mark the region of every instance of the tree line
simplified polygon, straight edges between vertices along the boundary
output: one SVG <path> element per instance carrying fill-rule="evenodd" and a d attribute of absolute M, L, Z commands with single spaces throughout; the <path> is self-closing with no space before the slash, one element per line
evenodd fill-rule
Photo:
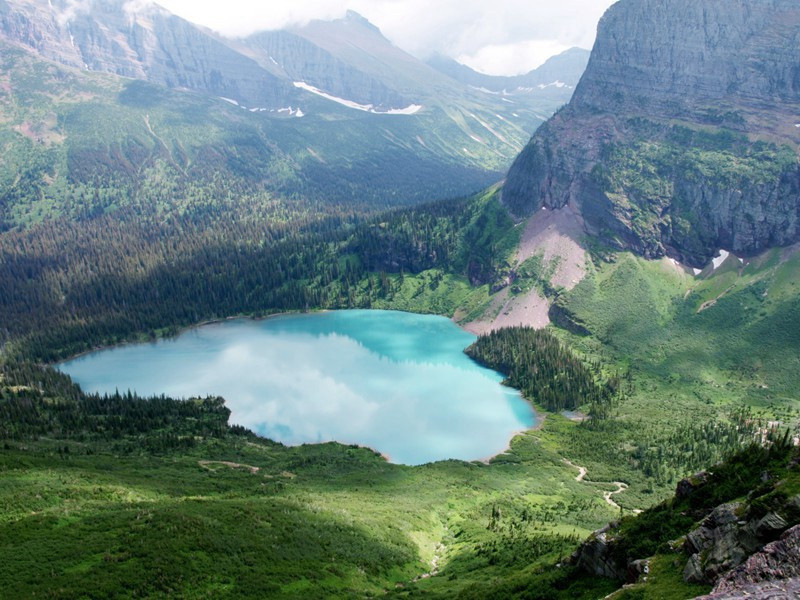
<path fill-rule="evenodd" d="M 547 330 L 538 330 L 528 327 L 513 327 L 501 329 L 479 337 L 477 341 L 466 350 L 467 354 L 475 360 L 506 375 L 506 383 L 521 390 L 525 397 L 551 411 L 575 410 L 588 405 L 590 414 L 594 419 L 601 420 L 607 418 L 614 403 L 623 389 L 621 377 L 616 374 L 602 380 L 597 369 L 592 370 L 585 364 L 557 338 Z"/>

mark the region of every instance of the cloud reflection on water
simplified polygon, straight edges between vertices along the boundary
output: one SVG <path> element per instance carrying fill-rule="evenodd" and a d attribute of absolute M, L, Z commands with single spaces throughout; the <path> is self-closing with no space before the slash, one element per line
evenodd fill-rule
<path fill-rule="evenodd" d="M 308 315 L 296 315 L 261 321 L 235 320 L 191 330 L 174 339 L 101 351 L 70 361 L 60 367 L 88 390 L 104 392 L 132 388 L 142 395 L 163 393 L 178 397 L 222 395 L 233 413 L 230 421 L 287 444 L 333 441 L 366 445 L 390 456 L 393 461 L 412 465 L 447 458 L 480 459 L 504 450 L 512 433 L 533 425 L 533 414 L 516 392 L 499 385 L 500 376 L 475 364 L 463 354 L 463 348 L 475 339 L 444 318 L 383 311 L 345 311 Z"/>

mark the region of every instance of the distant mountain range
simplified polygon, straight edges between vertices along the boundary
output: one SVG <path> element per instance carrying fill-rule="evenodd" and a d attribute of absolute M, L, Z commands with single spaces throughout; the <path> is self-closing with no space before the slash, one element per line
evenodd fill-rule
<path fill-rule="evenodd" d="M 167 171 L 160 175 L 180 185 L 196 184 L 186 166 L 207 163 L 233 179 L 244 178 L 274 193 L 317 200 L 383 206 L 469 193 L 498 180 L 538 126 L 570 98 L 580 64 L 579 51 L 551 62 L 543 76 L 554 85 L 532 86 L 529 94 L 496 94 L 501 79 L 478 87 L 457 73 L 433 68 L 396 47 L 364 18 L 350 11 L 345 18 L 279 31 L 258 33 L 243 39 L 228 39 L 150 4 L 133 12 L 124 0 L 94 0 L 79 4 L 62 0 L 0 0 L 0 45 L 2 49 L 0 120 L 11 159 L 0 165 L 0 181 L 5 182 L 2 219 L 11 225 L 59 214 L 63 197 L 84 188 L 118 189 L 125 178 L 125 197 L 138 194 L 139 180 L 159 164 Z M 195 128 L 210 125 L 200 134 Z"/>
<path fill-rule="evenodd" d="M 518 96 L 551 93 L 563 98 L 564 90 L 574 90 L 585 70 L 590 56 L 590 51 L 575 47 L 549 59 L 539 67 L 525 74 L 514 76 L 494 76 L 480 73 L 446 56 L 438 54 L 428 60 L 427 64 L 456 80 L 476 88 L 509 96 Z"/>

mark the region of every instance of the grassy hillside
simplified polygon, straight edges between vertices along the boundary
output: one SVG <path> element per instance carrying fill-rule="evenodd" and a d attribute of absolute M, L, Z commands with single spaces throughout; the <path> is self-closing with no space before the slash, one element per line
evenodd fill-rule
<path fill-rule="evenodd" d="M 488 108 L 467 103 L 457 110 L 434 106 L 415 116 L 377 115 L 352 110 L 320 98 L 310 98 L 308 114 L 300 118 L 281 113 L 254 112 L 202 93 L 171 91 L 149 83 L 77 70 L 47 62 L 4 41 L 0 63 L 0 147 L 4 148 L 0 171 L 0 217 L 3 227 L 29 225 L 57 217 L 87 218 L 128 205 L 158 206 L 163 212 L 182 211 L 188 203 L 212 204 L 224 198 L 255 194 L 262 198 L 301 199 L 322 205 L 343 205 L 362 211 L 472 193 L 498 180 L 515 150 L 499 151 L 495 143 L 473 141 L 467 134 L 480 123 L 466 124 L 464 110 L 480 115 Z M 522 124 L 507 124 L 501 134 L 523 143 L 529 133 Z"/>
<path fill-rule="evenodd" d="M 180 595 L 186 597 L 342 597 L 382 595 L 386 591 L 405 594 L 417 589 L 450 596 L 496 578 L 524 581 L 537 577 L 538 569 L 570 553 L 578 541 L 614 514 L 594 485 L 575 481 L 574 470 L 551 451 L 543 449 L 533 434 L 517 438 L 510 452 L 488 464 L 451 461 L 414 468 L 391 465 L 369 450 L 332 444 L 287 448 L 223 425 L 228 411 L 212 401 L 190 401 L 182 419 L 169 418 L 177 403 L 163 400 L 156 403 L 132 397 L 105 400 L 81 395 L 60 376 L 35 369 L 6 369 L 0 386 L 1 407 L 28 426 L 6 434 L 0 454 L 0 495 L 4 508 L 0 522 L 0 581 L 14 583 L 16 597 L 47 595 L 81 597 L 88 591 L 106 596 Z M 433 569 L 441 571 L 441 577 L 418 579 Z M 601 581 L 599 589 L 613 589 Z"/>

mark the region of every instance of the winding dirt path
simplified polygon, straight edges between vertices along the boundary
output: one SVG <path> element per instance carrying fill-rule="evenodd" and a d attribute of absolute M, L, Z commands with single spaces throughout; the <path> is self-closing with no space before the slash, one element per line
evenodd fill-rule
<path fill-rule="evenodd" d="M 438 575 L 439 571 L 439 565 L 446 548 L 442 543 L 438 543 L 435 549 L 435 553 L 431 561 L 431 570 L 414 578 L 413 582 L 417 582 L 423 579 L 426 579 Z"/>
<path fill-rule="evenodd" d="M 579 470 L 579 474 L 575 477 L 575 481 L 582 482 L 586 476 L 588 472 L 585 467 L 579 466 L 566 459 L 563 459 L 566 464 L 570 466 Z"/>
<path fill-rule="evenodd" d="M 213 471 L 213 466 L 225 466 L 231 468 L 238 469 L 240 468 L 249 470 L 253 474 L 257 474 L 261 468 L 254 466 L 236 463 L 228 461 L 218 461 L 200 460 L 198 462 L 200 466 Z"/>
<path fill-rule="evenodd" d="M 609 483 L 617 486 L 617 490 L 611 491 L 603 491 L 603 496 L 606 503 L 618 510 L 628 510 L 623 508 L 613 500 L 612 496 L 622 493 L 628 489 L 628 484 L 617 481 L 610 482 L 592 481 L 586 482 L 585 477 L 587 476 L 588 470 L 584 467 L 577 465 L 566 459 L 563 459 L 566 464 L 579 470 L 579 474 L 575 477 L 575 481 L 582 482 L 589 484 L 604 484 Z M 642 511 L 638 509 L 632 509 L 633 514 L 640 514 Z"/>

